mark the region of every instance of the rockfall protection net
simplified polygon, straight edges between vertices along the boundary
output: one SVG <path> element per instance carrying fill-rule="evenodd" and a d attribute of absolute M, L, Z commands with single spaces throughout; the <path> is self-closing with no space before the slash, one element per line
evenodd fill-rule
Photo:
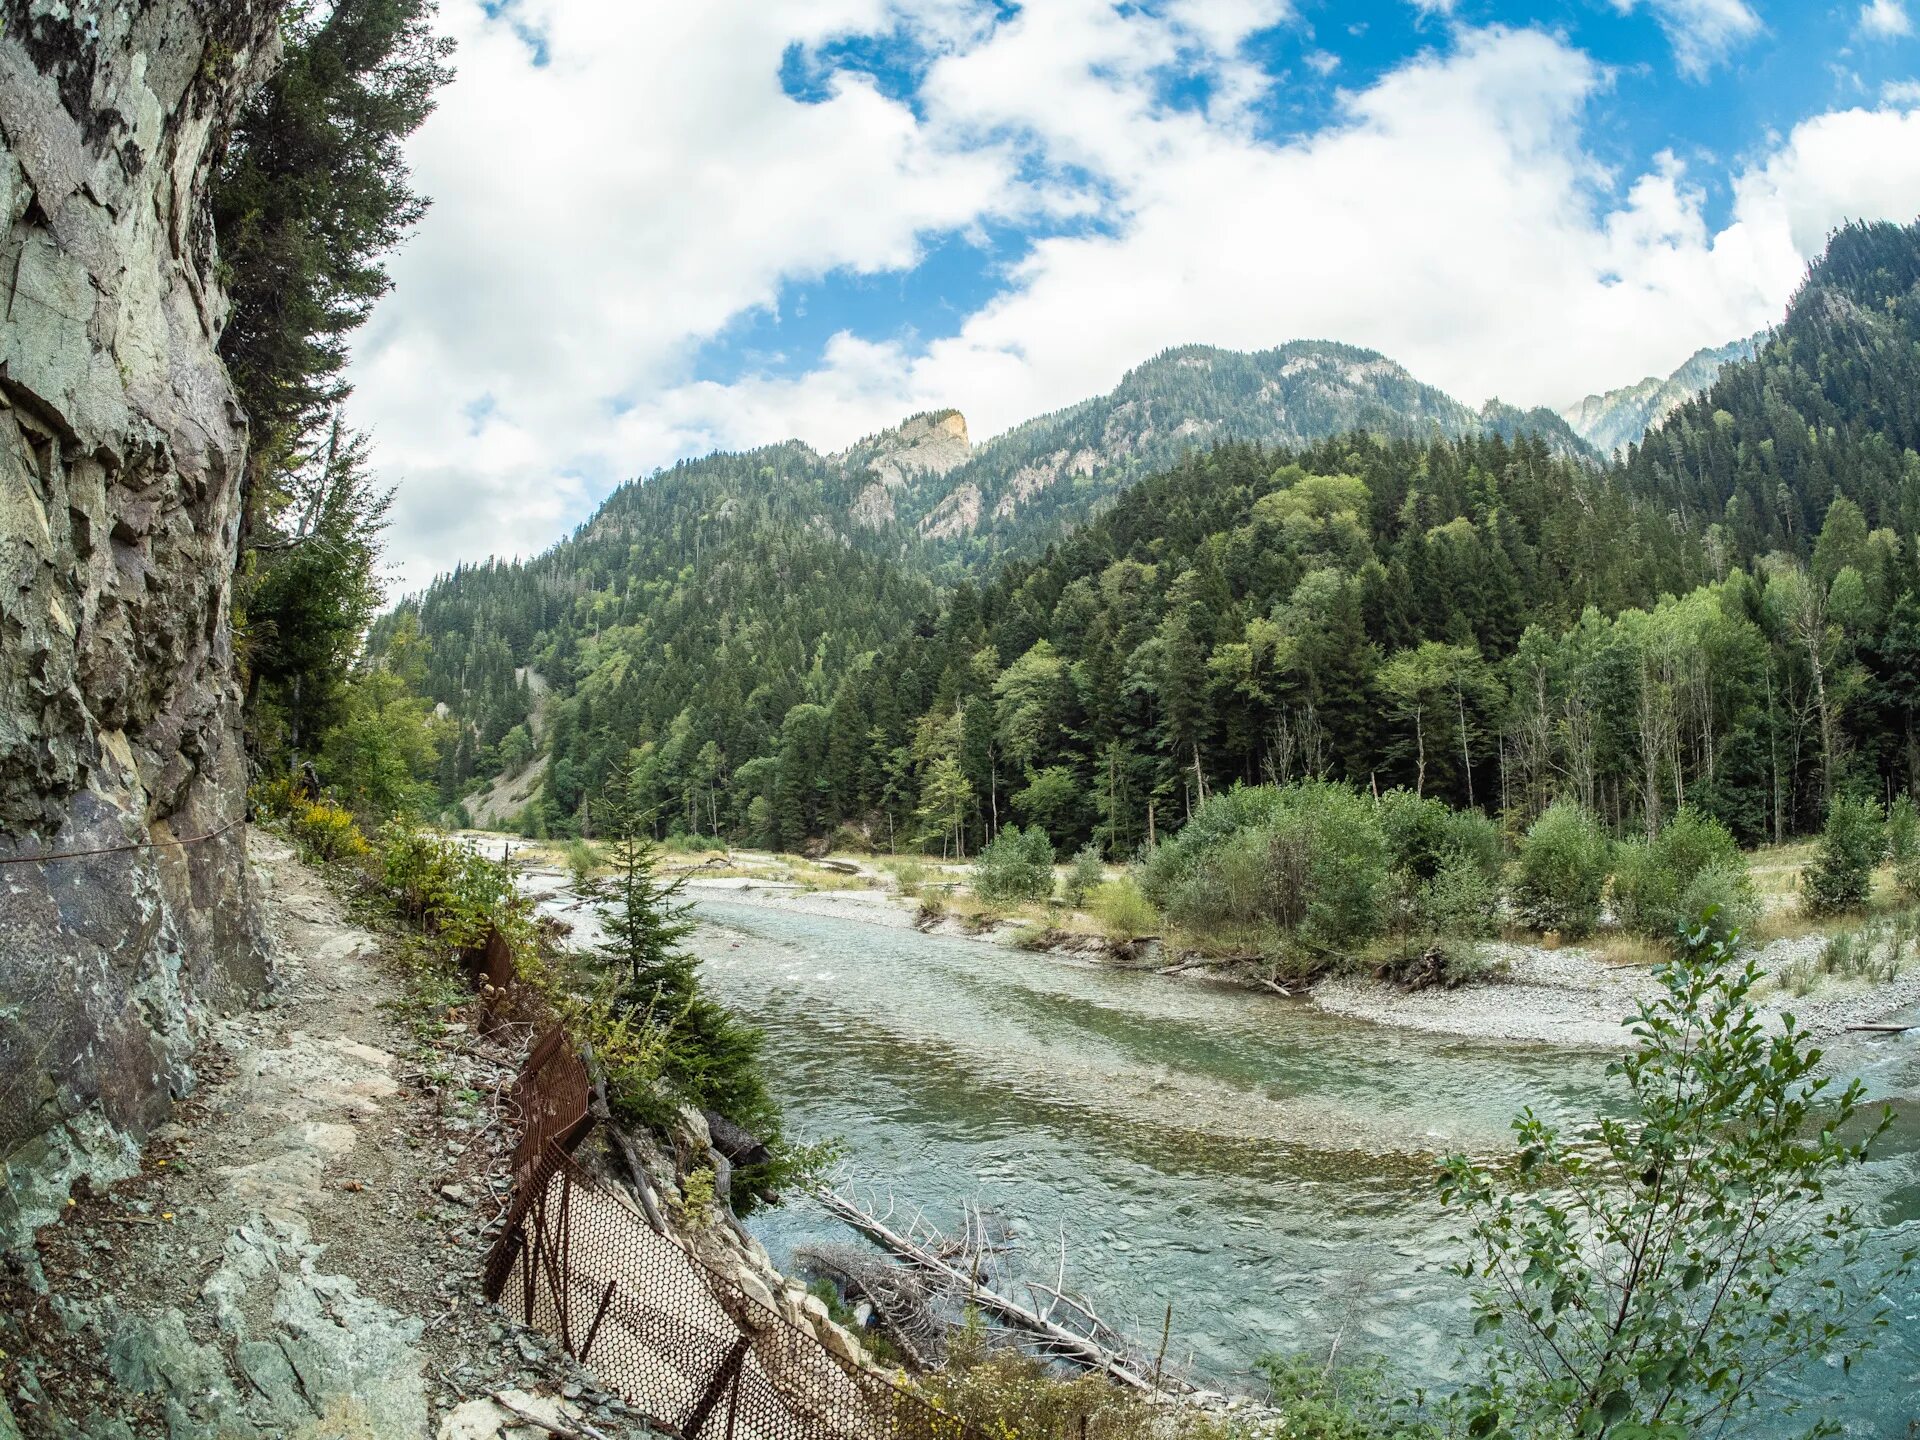
<path fill-rule="evenodd" d="M 979 1440 L 970 1427 L 827 1348 L 813 1333 L 790 1322 L 653 1228 L 624 1190 L 590 1176 L 566 1151 L 586 1131 L 589 1078 L 565 1037 L 553 1032 L 536 1046 L 517 1088 L 527 1121 L 506 1226 L 487 1262 L 486 1293 L 524 1323 L 547 1333 L 657 1426 L 693 1440 Z"/>

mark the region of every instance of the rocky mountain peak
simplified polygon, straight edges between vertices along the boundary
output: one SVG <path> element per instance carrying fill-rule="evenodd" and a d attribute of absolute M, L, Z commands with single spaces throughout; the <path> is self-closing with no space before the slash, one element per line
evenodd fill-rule
<path fill-rule="evenodd" d="M 964 417 L 958 410 L 950 409 L 914 414 L 892 429 L 864 439 L 835 458 L 851 469 L 871 472 L 875 478 L 855 500 L 850 514 L 855 523 L 868 528 L 880 528 L 895 519 L 894 495 L 920 477 L 940 478 L 968 461 L 974 455 Z"/>

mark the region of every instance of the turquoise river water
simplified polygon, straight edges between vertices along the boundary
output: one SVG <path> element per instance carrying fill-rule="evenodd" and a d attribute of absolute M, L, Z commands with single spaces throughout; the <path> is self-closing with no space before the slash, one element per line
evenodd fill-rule
<path fill-rule="evenodd" d="M 851 914 L 818 916 L 707 891 L 698 901 L 695 945 L 720 996 L 765 1028 L 774 1081 L 797 1135 L 845 1140 L 857 1179 L 944 1222 L 971 1200 L 1005 1215 L 1041 1256 L 1052 1256 L 1062 1227 L 1070 1242 L 1069 1284 L 1094 1298 L 1108 1319 L 1156 1342 L 1167 1303 L 1173 1304 L 1171 1356 L 1202 1381 L 1252 1389 L 1248 1365 L 1262 1350 L 1320 1350 L 1339 1331 L 1346 1354 L 1370 1350 L 1417 1380 L 1442 1383 L 1460 1371 L 1467 1328 L 1463 1284 L 1446 1270 L 1458 1229 L 1434 1198 L 1431 1174 L 1437 1152 L 1499 1148 L 1522 1105 L 1567 1118 L 1607 1104 L 1606 1057 L 1527 1046 L 1461 1042 L 1329 1017 L 1304 1004 L 1214 985 L 1113 969 L 879 924 Z M 1897 1107 L 1898 1122 L 1860 1189 L 1890 1242 L 1920 1235 L 1920 1045 L 1912 1035 L 1849 1042 L 1841 1061 Z M 1851 1435 L 1906 1440 L 1920 1413 L 1920 1293 L 1907 1293 L 1880 1350 L 1856 1371 L 1833 1412 Z M 751 1222 L 778 1262 L 804 1241 L 850 1237 L 824 1210 L 800 1198 Z"/>

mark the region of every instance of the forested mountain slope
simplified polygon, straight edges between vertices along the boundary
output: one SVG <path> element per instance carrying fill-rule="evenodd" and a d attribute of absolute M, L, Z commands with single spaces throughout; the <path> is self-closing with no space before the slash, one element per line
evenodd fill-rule
<path fill-rule="evenodd" d="M 1417 379 L 1378 352 L 1322 341 L 1298 341 L 1263 352 L 1238 352 L 1197 345 L 1169 350 L 1129 372 L 1112 392 L 1027 422 L 981 446 L 968 462 L 907 496 L 898 513 L 948 553 L 978 558 L 1042 546 L 1068 526 L 1082 522 L 1125 486 L 1176 463 L 1184 454 L 1229 440 L 1293 447 L 1355 430 L 1399 438 L 1540 434 L 1558 453 L 1591 458 L 1592 452 L 1557 415 L 1547 410 L 1521 411 L 1494 400 L 1477 411 Z"/>
<path fill-rule="evenodd" d="M 420 663 L 426 693 L 461 717 L 461 739 L 442 756 L 440 783 L 449 796 L 525 755 L 526 667 L 552 678 L 563 693 L 619 656 L 618 677 L 595 686 L 645 692 L 646 701 L 616 700 L 604 721 L 626 733 L 658 733 L 687 711 L 683 728 L 731 754 L 757 751 L 801 699 L 826 700 L 851 657 L 894 637 L 934 601 L 931 580 L 953 581 L 1008 551 L 1029 554 L 1098 511 L 1128 484 L 1224 438 L 1291 444 L 1357 429 L 1401 437 L 1542 433 L 1558 453 L 1589 453 L 1558 416 L 1491 403 L 1477 413 L 1373 352 L 1322 342 L 1301 342 L 1254 354 L 1185 346 L 1136 367 L 1112 393 L 1034 420 L 976 448 L 958 411 L 928 412 L 827 457 L 798 442 L 694 460 L 617 490 L 577 534 L 532 561 L 463 566 L 384 619 L 374 632 L 377 651 L 417 623 L 430 642 Z M 570 770 L 555 769 L 548 802 L 571 813 L 578 801 Z"/>
<path fill-rule="evenodd" d="M 1648 376 L 1635 384 L 1588 396 L 1560 412 L 1574 432 L 1601 454 L 1609 456 L 1640 441 L 1679 406 L 1710 386 L 1727 364 L 1752 359 L 1768 336 L 1764 333 L 1697 351 L 1667 377 Z"/>
<path fill-rule="evenodd" d="M 1920 231 L 1881 224 L 1840 231 L 1767 348 L 1721 375 L 1607 471 L 1537 433 L 1510 440 L 1364 353 L 1320 345 L 1256 357 L 1177 351 L 1132 374 L 1116 396 L 1037 421 L 961 461 L 957 416 L 920 417 L 910 439 L 879 437 L 836 459 L 794 446 L 698 462 L 621 492 L 579 536 L 537 561 L 464 573 L 418 602 L 440 698 L 481 723 L 477 764 L 511 712 L 487 707 L 527 662 L 554 678 L 553 770 L 527 825 L 592 825 L 580 806 L 616 767 L 640 766 L 666 825 L 786 846 L 850 825 L 878 838 L 970 847 L 1010 817 L 1043 825 L 1063 845 L 1093 838 L 1119 852 L 1182 820 L 1200 796 L 1234 781 L 1322 772 L 1526 815 L 1567 792 L 1626 826 L 1692 803 L 1751 839 L 1816 822 L 1836 788 L 1904 788 L 1920 766 L 1920 608 L 1912 594 L 1920 499 Z M 1294 360 L 1293 378 L 1331 366 L 1362 376 L 1404 422 L 1281 448 L 1229 442 L 1161 467 L 1044 550 L 980 519 L 964 536 L 920 533 L 954 494 L 974 485 L 983 517 L 1020 490 L 1019 467 L 982 468 L 989 447 L 1036 464 L 1125 414 L 1132 453 L 1147 455 L 1182 426 L 1195 439 Z M 839 526 L 877 473 L 850 456 L 931 444 L 939 463 L 900 471 L 886 489 L 893 514 L 870 526 Z M 1028 525 L 1085 480 L 1068 469 L 1015 501 Z M 1303 428 L 1354 414 L 1323 378 L 1309 388 L 1328 408 L 1292 407 Z M 958 553 L 979 560 L 1004 543 L 1003 559 L 935 595 Z M 492 691 L 454 665 L 485 648 Z"/>

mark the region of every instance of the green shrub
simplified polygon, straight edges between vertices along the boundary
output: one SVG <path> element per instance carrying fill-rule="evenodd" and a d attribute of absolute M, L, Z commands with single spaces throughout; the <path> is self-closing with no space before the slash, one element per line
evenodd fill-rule
<path fill-rule="evenodd" d="M 1736 870 L 1713 865 L 1699 872 L 1680 894 L 1675 909 L 1676 916 L 1695 916 L 1693 928 L 1717 943 L 1731 945 L 1757 921 L 1761 906 L 1743 862 Z M 1685 927 L 1677 920 L 1674 935 Z"/>
<path fill-rule="evenodd" d="M 972 887 L 978 898 L 996 904 L 1046 900 L 1053 894 L 1053 847 L 1043 828 L 1009 826 L 980 851 L 973 868 Z"/>
<path fill-rule="evenodd" d="M 1155 933 L 1159 925 L 1159 914 L 1132 876 L 1122 876 L 1096 886 L 1090 897 L 1091 909 L 1108 939 L 1117 943 L 1126 943 Z"/>
<path fill-rule="evenodd" d="M 1470 938 L 1486 938 L 1496 933 L 1499 923 L 1499 891 L 1496 881 L 1487 874 L 1479 859 L 1464 850 L 1451 850 L 1442 858 L 1438 870 L 1419 890 L 1414 911 L 1423 929 L 1442 935 Z"/>
<path fill-rule="evenodd" d="M 1885 849 L 1885 821 L 1879 805 L 1870 799 L 1839 797 L 1832 802 L 1814 861 L 1803 873 L 1804 904 L 1813 914 L 1831 914 L 1862 906 L 1870 893 L 1873 871 Z"/>
<path fill-rule="evenodd" d="M 287 814 L 288 832 L 308 859 L 331 862 L 367 855 L 372 850 L 349 811 L 328 801 L 308 801 L 294 796 Z"/>
<path fill-rule="evenodd" d="M 1477 810 L 1455 810 L 1435 798 L 1418 796 L 1401 787 L 1382 794 L 1377 801 L 1382 832 L 1388 847 L 1390 866 L 1419 884 L 1431 880 L 1448 860 L 1466 857 L 1490 880 L 1497 881 L 1505 853 L 1499 824 Z"/>
<path fill-rule="evenodd" d="M 1372 1360 L 1353 1365 L 1336 1365 L 1302 1355 L 1267 1354 L 1254 1361 L 1254 1371 L 1267 1383 L 1267 1403 L 1285 1417 L 1280 1433 L 1290 1440 L 1421 1440 L 1439 1433 L 1395 1386 L 1384 1365 Z"/>
<path fill-rule="evenodd" d="M 413 828 L 397 820 L 384 827 L 380 834 L 383 880 L 403 918 L 428 934 L 442 936 L 458 947 L 482 942 L 490 926 L 498 926 L 518 952 L 531 952 L 526 944 L 530 907 L 517 888 L 511 868 L 454 839 Z"/>
<path fill-rule="evenodd" d="M 1710 925 L 1717 939 L 1749 926 L 1758 913 L 1758 902 L 1736 840 L 1723 823 L 1683 806 L 1653 841 L 1630 841 L 1617 848 L 1612 894 L 1615 919 L 1625 930 L 1672 942 L 1711 905 L 1719 907 Z"/>
<path fill-rule="evenodd" d="M 1085 904 L 1088 896 L 1104 880 L 1104 867 L 1098 846 L 1090 843 L 1075 854 L 1063 886 L 1064 898 L 1069 905 L 1077 908 Z"/>
<path fill-rule="evenodd" d="M 1886 824 L 1886 856 L 1897 866 L 1920 859 L 1920 810 L 1909 794 L 1902 792 L 1889 806 Z"/>
<path fill-rule="evenodd" d="M 1377 802 L 1381 827 L 1392 868 L 1418 882 L 1430 880 L 1439 869 L 1449 839 L 1448 828 L 1452 809 L 1438 799 L 1422 797 L 1405 788 L 1397 787 L 1382 794 Z"/>
<path fill-rule="evenodd" d="M 1346 949 L 1380 934 L 1386 925 L 1389 909 L 1388 849 L 1377 804 L 1345 784 L 1315 782 L 1231 792 L 1209 799 L 1171 845 L 1172 858 L 1149 860 L 1147 894 L 1158 901 L 1154 884 L 1161 885 L 1166 913 L 1194 932 L 1261 932 L 1317 952 Z"/>
<path fill-rule="evenodd" d="M 1602 893 L 1610 870 L 1611 843 L 1596 817 L 1575 802 L 1562 799 L 1540 814 L 1519 845 L 1513 895 L 1518 914 L 1537 929 L 1557 931 L 1574 938 L 1590 933 L 1598 921 Z"/>
<path fill-rule="evenodd" d="M 590 878 L 600 862 L 600 856 L 592 842 L 576 838 L 566 842 L 563 848 L 571 874 L 576 885 Z"/>

